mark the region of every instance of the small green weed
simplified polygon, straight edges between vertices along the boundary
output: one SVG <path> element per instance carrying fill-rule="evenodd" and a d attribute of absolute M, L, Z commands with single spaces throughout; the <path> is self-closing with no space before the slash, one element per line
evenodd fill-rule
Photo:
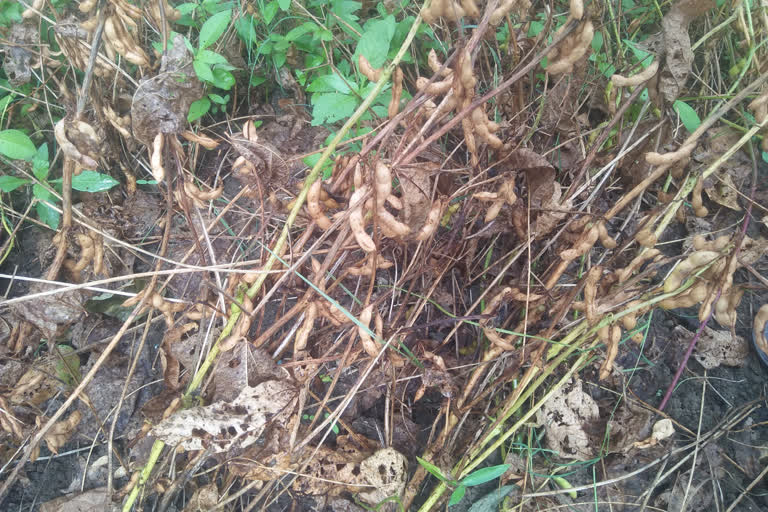
<path fill-rule="evenodd" d="M 51 188 L 61 192 L 61 179 L 48 180 L 50 166 L 47 142 L 35 149 L 34 143 L 26 134 L 19 130 L 11 129 L 0 131 L 0 154 L 14 160 L 19 160 L 30 163 L 32 172 L 39 184 L 30 179 L 13 176 L 0 176 L 0 191 L 7 193 L 13 192 L 21 187 L 32 185 L 31 191 L 35 202 L 35 209 L 39 220 L 43 222 L 53 229 L 57 229 L 60 219 L 59 213 L 48 204 L 55 204 L 59 200 L 50 192 Z M 108 190 L 120 183 L 109 175 L 86 170 L 73 177 L 72 184 L 72 189 L 84 192 L 98 192 Z"/>
<path fill-rule="evenodd" d="M 468 487 L 475 486 L 491 481 L 499 477 L 509 469 L 510 464 L 503 464 L 477 469 L 459 481 L 453 479 L 444 475 L 439 468 L 424 459 L 417 457 L 417 461 L 428 472 L 446 484 L 454 488 L 449 500 L 449 506 L 457 504 L 462 500 Z"/>

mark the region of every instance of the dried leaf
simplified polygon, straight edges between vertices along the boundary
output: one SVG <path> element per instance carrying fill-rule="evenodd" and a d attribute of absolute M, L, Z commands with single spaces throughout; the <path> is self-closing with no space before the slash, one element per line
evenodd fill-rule
<path fill-rule="evenodd" d="M 11 28 L 10 34 L 8 36 L 8 44 L 0 47 L 5 54 L 5 58 L 3 64 L 3 68 L 12 86 L 19 86 L 28 83 L 32 75 L 31 67 L 36 67 L 32 60 L 35 55 L 31 50 L 34 46 L 38 32 L 35 24 L 23 23 L 16 23 Z"/>
<path fill-rule="evenodd" d="M 171 47 L 163 58 L 160 71 L 156 76 L 142 81 L 134 94 L 131 110 L 132 125 L 134 136 L 149 148 L 158 133 L 174 134 L 183 132 L 187 125 L 187 115 L 191 104 L 202 96 L 202 87 L 192 66 L 192 58 L 187 49 L 182 36 L 177 35 L 174 39 Z"/>
<path fill-rule="evenodd" d="M 707 326 L 698 340 L 693 357 L 707 370 L 721 366 L 741 367 L 746 363 L 750 350 L 747 341 L 741 336 L 732 336 L 730 332 L 715 330 Z M 673 332 L 675 336 L 683 342 L 689 341 L 695 334 L 680 326 L 676 326 Z"/>
<path fill-rule="evenodd" d="M 587 460 L 593 458 L 600 445 L 593 442 L 585 430 L 590 424 L 599 421 L 600 416 L 598 407 L 594 399 L 582 390 L 582 384 L 580 380 L 572 381 L 558 389 L 556 393 L 549 399 L 537 413 L 537 422 L 545 426 L 548 446 L 562 457 L 580 460 Z"/>
<path fill-rule="evenodd" d="M 294 386 L 284 381 L 270 380 L 261 383 L 254 387 L 244 387 L 239 395 L 231 403 L 219 402 L 203 407 L 195 407 L 180 411 L 158 424 L 151 430 L 151 434 L 171 445 L 179 445 L 186 450 L 200 450 L 210 445 L 214 453 L 220 453 L 235 448 L 244 448 L 256 442 L 268 423 L 281 423 L 287 421 L 291 414 L 297 398 L 297 392 Z"/>
<path fill-rule="evenodd" d="M 662 19 L 663 40 L 665 59 L 665 65 L 659 74 L 658 89 L 665 101 L 671 104 L 676 100 L 685 87 L 694 57 L 691 48 L 690 38 L 688 32 L 689 23 L 695 18 L 703 14 L 709 9 L 715 6 L 714 0 L 679 0 Z"/>
<path fill-rule="evenodd" d="M 83 305 L 86 299 L 83 293 L 78 290 L 50 295 L 10 305 L 11 311 L 36 327 L 49 339 L 56 339 L 59 330 L 77 321 L 84 312 Z M 29 294 L 51 290 L 58 287 L 41 283 L 34 283 L 30 285 Z"/>
<path fill-rule="evenodd" d="M 361 463 L 361 475 L 368 484 L 374 486 L 373 490 L 359 493 L 360 498 L 371 505 L 375 505 L 392 496 L 400 496 L 405 488 L 407 473 L 407 458 L 393 448 L 386 448 L 376 452 Z"/>
<path fill-rule="evenodd" d="M 82 417 L 81 413 L 75 409 L 67 419 L 55 423 L 43 438 L 46 442 L 49 450 L 57 455 L 59 450 L 67 442 L 75 430 Z M 37 426 L 40 427 L 44 422 L 41 417 L 36 417 Z"/>
<path fill-rule="evenodd" d="M 103 512 L 113 510 L 107 500 L 106 486 L 83 492 L 60 497 L 44 503 L 40 507 L 40 512 Z"/>
<path fill-rule="evenodd" d="M 549 203 L 554 193 L 554 183 L 555 171 L 553 166 L 542 156 L 531 150 L 523 148 L 512 152 L 509 156 L 509 163 L 513 169 L 524 171 L 526 174 L 531 204 L 532 207 L 536 208 L 540 207 L 544 204 Z"/>
<path fill-rule="evenodd" d="M 738 194 L 737 189 L 730 175 L 726 173 L 721 173 L 715 179 L 705 181 L 704 186 L 704 190 L 707 194 L 710 200 L 735 211 L 741 211 L 742 209 L 738 203 Z"/>

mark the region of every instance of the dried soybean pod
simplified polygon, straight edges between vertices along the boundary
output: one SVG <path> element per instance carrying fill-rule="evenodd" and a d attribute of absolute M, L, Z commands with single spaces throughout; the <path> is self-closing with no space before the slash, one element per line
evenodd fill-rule
<path fill-rule="evenodd" d="M 351 210 L 349 216 L 349 222 L 350 228 L 359 246 L 366 252 L 372 252 L 376 250 L 375 244 L 370 236 L 365 231 L 364 218 L 363 201 L 368 191 L 368 187 L 364 184 L 354 192 L 350 199 Z"/>
<path fill-rule="evenodd" d="M 332 222 L 330 220 L 325 214 L 320 204 L 320 194 L 322 187 L 321 180 L 318 179 L 313 183 L 308 192 L 307 197 L 307 208 L 312 219 L 322 230 L 327 230 L 332 226 Z"/>
<path fill-rule="evenodd" d="M 365 351 L 369 356 L 374 357 L 378 356 L 379 349 L 377 343 L 372 338 L 368 332 L 368 328 L 370 324 L 373 314 L 373 305 L 368 305 L 361 313 L 359 319 L 362 326 L 358 325 L 358 332 Z"/>

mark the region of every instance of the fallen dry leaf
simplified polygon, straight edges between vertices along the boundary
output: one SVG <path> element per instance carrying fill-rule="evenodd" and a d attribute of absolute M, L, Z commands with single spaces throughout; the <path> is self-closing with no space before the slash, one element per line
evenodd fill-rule
<path fill-rule="evenodd" d="M 191 103 L 202 97 L 202 87 L 192 67 L 192 55 L 188 52 L 182 36 L 177 35 L 163 57 L 159 73 L 155 76 L 142 81 L 134 94 L 131 109 L 133 136 L 150 148 L 157 133 L 174 134 L 181 133 L 187 126 L 187 115 Z"/>
<path fill-rule="evenodd" d="M 84 312 L 83 305 L 86 299 L 85 295 L 78 290 L 74 291 L 43 296 L 35 299 L 12 304 L 10 306 L 11 311 L 36 327 L 49 339 L 55 339 L 59 330 L 77 321 Z M 47 291 L 57 287 L 41 283 L 33 283 L 28 290 L 30 294 Z"/>
<path fill-rule="evenodd" d="M 750 354 L 750 347 L 744 338 L 740 336 L 732 336 L 730 332 L 715 330 L 707 326 L 698 340 L 693 357 L 706 369 L 711 369 L 720 366 L 743 366 Z M 672 334 L 683 342 L 688 342 L 695 334 L 681 326 L 676 326 Z"/>
<path fill-rule="evenodd" d="M 49 431 L 45 434 L 43 438 L 46 442 L 49 450 L 55 454 L 58 454 L 59 449 L 67 442 L 74 432 L 82 417 L 81 413 L 76 410 L 71 413 L 67 419 L 55 423 Z M 44 418 L 38 416 L 36 419 L 37 426 L 42 427 Z"/>
<path fill-rule="evenodd" d="M 8 44 L 0 45 L 0 49 L 4 52 L 6 56 L 3 62 L 3 68 L 12 86 L 19 86 L 29 82 L 32 75 L 32 67 L 36 67 L 33 61 L 35 54 L 30 50 L 33 46 L 38 36 L 37 28 L 34 24 L 26 23 L 16 23 L 11 28 L 10 34 L 8 36 Z"/>
<path fill-rule="evenodd" d="M 211 483 L 207 485 L 196 489 L 184 508 L 182 512 L 205 512 L 214 509 L 218 503 L 219 497 L 218 489 L 215 483 Z"/>
<path fill-rule="evenodd" d="M 179 411 L 153 428 L 149 433 L 159 438 L 169 445 L 179 445 L 185 450 L 200 450 L 210 446 L 214 453 L 220 453 L 235 448 L 244 448 L 256 442 L 267 424 L 273 422 L 281 423 L 287 421 L 291 414 L 297 398 L 297 392 L 294 386 L 284 381 L 270 380 L 261 383 L 254 387 L 246 386 L 232 403 L 217 402 L 207 406 L 195 407 Z"/>
<path fill-rule="evenodd" d="M 695 18 L 703 14 L 715 5 L 714 0 L 679 0 L 662 19 L 663 39 L 663 49 L 666 63 L 659 73 L 658 90 L 666 102 L 670 104 L 676 100 L 685 87 L 694 57 L 691 48 L 690 37 L 688 31 L 689 23 Z"/>
<path fill-rule="evenodd" d="M 547 445 L 561 457 L 582 460 L 592 459 L 600 446 L 594 444 L 585 430 L 590 424 L 599 420 L 599 409 L 594 399 L 582 390 L 582 381 L 573 379 L 557 390 L 553 396 L 547 401 L 537 413 L 537 422 L 545 427 Z"/>
<path fill-rule="evenodd" d="M 726 172 L 718 175 L 711 180 L 706 180 L 704 184 L 704 190 L 707 194 L 710 200 L 735 211 L 741 211 L 742 209 L 738 202 L 739 195 L 737 188 L 729 174 Z"/>
<path fill-rule="evenodd" d="M 60 497 L 44 503 L 40 507 L 40 512 L 104 512 L 114 510 L 119 510 L 118 505 L 113 506 L 107 502 L 107 498 L 106 487 L 101 487 L 80 493 L 76 493 Z"/>

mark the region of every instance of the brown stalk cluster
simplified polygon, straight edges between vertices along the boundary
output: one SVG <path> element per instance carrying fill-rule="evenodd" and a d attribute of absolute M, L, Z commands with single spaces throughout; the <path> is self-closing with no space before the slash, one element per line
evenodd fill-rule
<path fill-rule="evenodd" d="M 118 54 L 129 62 L 141 67 L 149 67 L 149 59 L 139 43 L 137 34 L 139 29 L 138 22 L 142 21 L 142 9 L 123 0 L 110 0 L 109 7 L 112 12 L 106 16 L 104 27 L 104 47 L 107 55 L 113 62 Z M 79 3 L 78 9 L 84 13 L 93 13 L 89 19 L 81 23 L 81 27 L 85 30 L 92 33 L 98 25 L 98 15 L 95 11 L 98 2 L 94 0 L 84 0 Z M 165 13 L 167 19 L 174 21 L 180 19 L 180 13 L 168 4 L 165 0 Z M 154 16 L 155 10 L 159 20 L 159 8 L 155 2 L 151 2 L 149 9 L 150 16 Z"/>
<path fill-rule="evenodd" d="M 568 35 L 549 55 L 546 70 L 551 74 L 571 73 L 575 63 L 584 56 L 589 49 L 594 35 L 594 27 L 590 19 L 584 19 L 584 11 L 583 0 L 571 0 L 569 18 L 553 36 L 556 37 L 566 30 L 572 22 L 580 22 L 575 30 Z"/>
<path fill-rule="evenodd" d="M 431 99 L 425 103 L 425 110 L 428 115 L 437 119 L 445 116 L 454 111 L 460 111 L 470 106 L 475 98 L 475 89 L 477 82 L 473 69 L 472 58 L 468 50 L 464 50 L 456 61 L 455 70 L 444 69 L 433 49 L 429 54 L 428 63 L 439 79 L 431 83 L 426 77 L 418 77 L 416 84 L 417 88 L 429 96 L 445 96 L 438 106 Z M 495 134 L 500 128 L 499 124 L 489 119 L 483 107 L 476 107 L 470 115 L 462 119 L 462 127 L 473 167 L 478 165 L 478 149 L 475 135 L 494 149 L 501 149 L 503 144 L 500 138 Z"/>
<path fill-rule="evenodd" d="M 677 265 L 664 281 L 663 289 L 666 294 L 676 290 L 689 278 L 695 279 L 694 284 L 681 293 L 661 302 L 660 306 L 666 309 L 689 307 L 699 304 L 699 321 L 708 318 L 711 312 L 717 289 L 721 289 L 720 298 L 714 305 L 714 317 L 722 326 L 734 326 L 737 318 L 736 310 L 744 292 L 743 288 L 733 286 L 733 273 L 741 266 L 737 258 L 726 258 L 726 251 L 733 246 L 730 235 L 725 235 L 708 242 L 701 234 L 692 239 L 695 251 Z"/>
<path fill-rule="evenodd" d="M 433 0 L 430 5 L 423 9 L 421 13 L 424 21 L 430 24 L 436 23 L 440 19 L 455 22 L 464 17 L 480 18 L 482 13 L 481 9 L 474 0 Z M 498 7 L 490 14 L 489 21 L 490 25 L 497 25 L 509 14 L 511 10 L 517 6 L 519 10 L 527 10 L 531 5 L 528 0 L 501 0 Z"/>

